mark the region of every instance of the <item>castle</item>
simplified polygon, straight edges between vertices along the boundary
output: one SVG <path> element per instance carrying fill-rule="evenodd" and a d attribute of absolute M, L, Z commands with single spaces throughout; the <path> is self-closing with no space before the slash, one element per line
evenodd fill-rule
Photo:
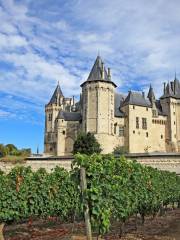
<path fill-rule="evenodd" d="M 163 94 L 160 99 L 156 99 L 152 86 L 150 86 L 147 98 L 144 93 L 131 91 L 130 90 L 126 96 L 115 91 L 116 85 L 111 78 L 110 68 L 106 69 L 100 56 L 97 57 L 87 80 L 81 84 L 82 91 L 79 102 L 75 102 L 74 98 L 65 98 L 59 84 L 56 88 L 52 97 L 49 102 L 45 107 L 45 125 L 44 152 L 47 154 L 60 156 L 72 154 L 73 144 L 79 132 L 92 132 L 100 144 L 104 153 L 111 153 L 115 147 L 120 146 L 124 147 L 129 153 L 158 152 L 180 152 L 180 82 L 175 76 L 175 80 L 164 84 Z"/>

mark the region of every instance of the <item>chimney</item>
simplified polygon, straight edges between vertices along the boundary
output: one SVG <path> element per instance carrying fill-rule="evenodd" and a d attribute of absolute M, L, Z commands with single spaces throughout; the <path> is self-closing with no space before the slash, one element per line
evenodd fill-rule
<path fill-rule="evenodd" d="M 102 61 L 102 80 L 104 80 L 104 63 Z"/>
<path fill-rule="evenodd" d="M 164 83 L 164 95 L 166 92 L 166 83 L 164 81 L 163 85 Z"/>
<path fill-rule="evenodd" d="M 74 99 L 74 95 L 73 97 L 73 107 L 75 103 Z"/>
<path fill-rule="evenodd" d="M 111 71 L 109 67 L 108 70 L 108 79 L 111 80 Z"/>

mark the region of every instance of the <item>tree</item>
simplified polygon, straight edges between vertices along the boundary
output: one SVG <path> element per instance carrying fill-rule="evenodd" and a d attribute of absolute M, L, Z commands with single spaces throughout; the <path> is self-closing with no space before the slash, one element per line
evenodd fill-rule
<path fill-rule="evenodd" d="M 2 144 L 0 144 L 0 157 L 3 157 L 9 154 L 9 149 L 5 146 Z"/>
<path fill-rule="evenodd" d="M 7 148 L 10 155 L 15 155 L 15 154 L 18 150 L 16 146 L 13 144 L 7 144 L 5 147 Z"/>
<path fill-rule="evenodd" d="M 127 153 L 128 153 L 128 151 L 126 147 L 124 146 L 118 146 L 120 145 L 116 146 L 113 150 L 113 154 L 118 155 L 123 155 Z"/>
<path fill-rule="evenodd" d="M 87 132 L 89 133 L 80 133 L 77 138 L 75 142 L 74 141 L 73 152 L 74 154 L 79 153 L 90 155 L 94 153 L 99 153 L 103 150 L 100 147 L 100 145 L 95 137 L 93 133 Z"/>

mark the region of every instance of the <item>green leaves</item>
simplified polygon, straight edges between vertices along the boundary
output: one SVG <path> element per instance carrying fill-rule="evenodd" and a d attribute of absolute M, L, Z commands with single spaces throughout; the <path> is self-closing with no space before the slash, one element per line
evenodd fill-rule
<path fill-rule="evenodd" d="M 94 153 L 100 153 L 101 151 L 100 145 L 93 134 L 89 132 L 87 134 L 85 133 L 80 133 L 77 138 L 74 144 L 73 151 L 74 154 L 79 153 L 90 155 Z"/>
<path fill-rule="evenodd" d="M 2 174 L 0 176 L 0 222 L 18 221 L 20 220 L 27 219 L 30 217 L 38 217 L 59 216 L 63 220 L 70 221 L 70 220 L 77 210 L 77 205 L 79 208 L 79 191 L 76 184 L 74 183 L 70 173 L 60 167 L 56 167 L 53 172 L 47 173 L 45 169 L 40 169 L 36 172 L 32 172 L 31 168 L 15 167 L 8 175 Z"/>
<path fill-rule="evenodd" d="M 111 224 L 110 220 L 117 220 L 122 223 L 134 214 L 139 213 L 142 215 L 153 214 L 158 211 L 162 204 L 162 202 L 167 204 L 180 199 L 180 178 L 173 173 L 165 172 L 154 169 L 150 167 L 146 167 L 134 161 L 126 160 L 125 157 L 117 158 L 111 155 L 106 155 L 94 154 L 89 156 L 87 155 L 77 154 L 73 164 L 75 172 L 81 167 L 86 167 L 87 186 L 86 199 L 89 205 L 92 226 L 101 234 L 107 232 Z"/>

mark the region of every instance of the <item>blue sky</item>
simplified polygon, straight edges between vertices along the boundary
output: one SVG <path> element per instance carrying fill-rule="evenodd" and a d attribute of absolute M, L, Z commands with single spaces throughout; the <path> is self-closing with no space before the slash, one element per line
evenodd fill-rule
<path fill-rule="evenodd" d="M 179 76 L 180 46 L 180 17 L 179 13 L 180 5 L 180 0 L 125 0 L 85 0 L 53 0 L 0 0 L 0 121 L 0 143 L 13 143 L 19 147 L 31 147 L 34 152 L 38 145 L 43 152 L 44 110 L 44 106 L 50 98 L 59 80 L 64 96 L 70 97 L 74 95 L 78 98 L 80 91 L 79 85 L 85 80 L 99 51 L 107 66 L 112 68 L 112 80 L 119 86 L 118 91 L 125 92 L 131 89 L 146 91 L 151 82 L 158 97 L 162 94 L 162 82 L 174 79 L 175 69 Z"/>

